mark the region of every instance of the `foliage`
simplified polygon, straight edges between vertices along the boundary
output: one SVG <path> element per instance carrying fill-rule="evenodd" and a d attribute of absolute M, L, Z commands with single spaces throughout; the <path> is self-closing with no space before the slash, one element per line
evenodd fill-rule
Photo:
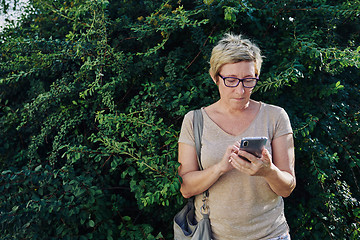
<path fill-rule="evenodd" d="M 210 104 L 218 99 L 217 90 L 208 75 L 208 63 L 212 47 L 225 32 L 242 33 L 256 41 L 263 51 L 265 59 L 260 82 L 253 96 L 259 100 L 284 107 L 289 114 L 295 132 L 297 187 L 292 195 L 286 199 L 286 213 L 293 239 L 358 239 L 360 234 L 360 190 L 358 180 L 360 176 L 359 100 L 360 54 L 359 1 L 308 0 L 304 1 L 196 0 L 140 1 L 72 0 L 60 1 L 30 0 L 30 5 L 17 25 L 8 25 L 0 34 L 0 193 L 0 226 L 3 239 L 172 239 L 172 217 L 182 206 L 184 201 L 179 192 L 180 180 L 177 174 L 177 140 L 183 116 L 187 111 Z M 1 1 L 5 11 L 7 1 Z"/>

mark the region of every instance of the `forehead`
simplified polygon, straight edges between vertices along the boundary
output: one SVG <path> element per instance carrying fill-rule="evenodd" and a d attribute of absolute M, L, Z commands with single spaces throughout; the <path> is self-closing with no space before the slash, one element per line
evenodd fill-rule
<path fill-rule="evenodd" d="M 240 61 L 242 62 L 230 63 L 225 64 L 221 67 L 220 71 L 222 74 L 239 75 L 255 75 L 255 62 L 251 61 Z"/>

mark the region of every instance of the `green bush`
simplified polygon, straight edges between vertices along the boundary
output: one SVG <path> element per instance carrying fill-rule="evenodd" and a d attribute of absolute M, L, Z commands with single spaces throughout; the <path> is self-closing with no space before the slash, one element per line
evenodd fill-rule
<path fill-rule="evenodd" d="M 7 26 L 0 34 L 0 193 L 0 226 L 2 239 L 172 239 L 172 217 L 185 203 L 179 191 L 180 179 L 177 174 L 177 140 L 183 116 L 188 111 L 214 102 L 218 97 L 217 90 L 208 74 L 209 60 L 212 47 L 226 32 L 242 33 L 256 41 L 262 50 L 265 57 L 260 83 L 253 95 L 255 99 L 282 106 L 289 114 L 295 134 L 297 186 L 294 192 L 286 201 L 286 213 L 293 239 L 359 239 L 360 191 L 358 180 L 360 176 L 359 100 L 360 54 L 359 1 L 329 1 L 325 0 L 289 1 L 199 1 L 134 1 L 76 0 L 59 1 L 31 0 L 19 23 Z M 7 1 L 2 1 L 5 11 Z"/>

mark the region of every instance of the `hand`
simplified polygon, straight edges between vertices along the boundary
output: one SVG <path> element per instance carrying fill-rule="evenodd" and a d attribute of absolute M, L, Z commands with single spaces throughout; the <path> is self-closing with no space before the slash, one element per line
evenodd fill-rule
<path fill-rule="evenodd" d="M 229 161 L 234 168 L 238 170 L 251 176 L 266 176 L 269 174 L 273 167 L 272 158 L 269 152 L 264 148 L 262 152 L 262 157 L 258 158 L 250 153 L 241 150 L 236 146 L 237 150 L 232 152 L 230 155 L 230 157 Z M 242 159 L 244 158 L 248 160 L 246 160 Z"/>
<path fill-rule="evenodd" d="M 235 145 L 233 145 L 228 147 L 221 161 L 217 164 L 219 168 L 221 173 L 223 174 L 233 169 L 234 168 L 230 162 L 229 161 L 231 154 L 238 151 L 239 150 L 237 146 Z"/>

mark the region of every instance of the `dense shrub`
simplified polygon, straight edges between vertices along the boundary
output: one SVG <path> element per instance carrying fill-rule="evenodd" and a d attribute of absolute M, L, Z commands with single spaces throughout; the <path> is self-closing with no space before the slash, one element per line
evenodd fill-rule
<path fill-rule="evenodd" d="M 359 1 L 334 1 L 322 0 L 292 1 L 234 1 L 186 1 L 138 1 L 72 0 L 61 1 L 29 0 L 30 5 L 19 22 L 8 26 L 0 34 L 0 226 L 2 239 L 172 239 L 172 217 L 182 206 L 184 201 L 179 192 L 180 180 L 177 174 L 177 140 L 183 115 L 188 111 L 212 103 L 218 98 L 217 91 L 208 74 L 210 52 L 213 45 L 227 32 L 242 33 L 256 41 L 263 51 L 265 58 L 260 84 L 253 95 L 255 99 L 283 106 L 290 116 L 295 134 L 297 187 L 292 196 L 286 199 L 286 212 L 293 239 L 359 239 L 360 197 L 359 114 L 360 40 Z M 7 1 L 1 1 L 5 9 Z"/>

